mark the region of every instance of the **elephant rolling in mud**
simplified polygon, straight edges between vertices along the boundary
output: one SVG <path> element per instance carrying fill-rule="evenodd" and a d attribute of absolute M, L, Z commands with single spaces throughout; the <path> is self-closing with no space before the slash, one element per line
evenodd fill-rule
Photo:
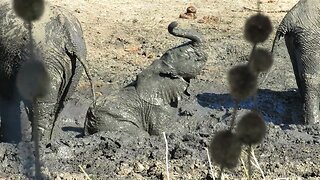
<path fill-rule="evenodd" d="M 169 33 L 175 36 L 191 39 L 191 41 L 166 51 L 161 58 L 156 60 L 147 68 L 137 75 L 136 80 L 122 89 L 109 96 L 105 97 L 102 101 L 98 101 L 96 108 L 89 108 L 86 118 L 85 127 L 85 134 L 92 134 L 101 131 L 121 131 L 135 135 L 157 135 L 163 131 L 170 131 L 171 125 L 174 120 L 172 116 L 175 111 L 176 113 L 179 100 L 184 96 L 188 95 L 187 90 L 191 79 L 196 77 L 201 71 L 207 60 L 207 55 L 202 49 L 203 40 L 198 33 L 178 28 L 177 22 L 172 22 L 168 27 Z"/>
<path fill-rule="evenodd" d="M 33 42 L 37 57 L 42 60 L 49 74 L 50 86 L 47 94 L 37 101 L 37 109 L 39 120 L 39 128 L 46 140 L 49 136 L 50 129 L 53 125 L 63 107 L 63 103 L 72 95 L 77 85 L 83 70 L 85 70 L 90 81 L 91 80 L 86 63 L 86 46 L 81 26 L 78 20 L 73 15 L 63 8 L 46 3 L 44 13 L 40 19 L 32 24 Z M 29 39 L 27 25 L 24 21 L 17 17 L 12 7 L 12 3 L 2 0 L 0 2 L 0 85 L 0 110 L 1 124 L 0 132 L 1 137 L 0 141 L 11 142 L 17 142 L 22 139 L 17 135 L 21 129 L 20 124 L 20 114 L 25 109 L 28 114 L 34 110 L 28 101 L 18 92 L 16 81 L 17 75 L 24 63 L 30 60 Z M 24 106 L 20 103 L 24 101 Z"/>
<path fill-rule="evenodd" d="M 319 109 L 320 103 L 319 99 L 320 93 L 320 0 L 300 0 L 285 16 L 282 21 L 277 30 L 275 39 L 273 44 L 272 51 L 274 51 L 274 46 L 279 39 L 284 36 L 288 52 L 292 63 L 295 76 L 299 91 L 303 99 L 304 109 L 304 121 L 308 124 L 320 123 Z"/>

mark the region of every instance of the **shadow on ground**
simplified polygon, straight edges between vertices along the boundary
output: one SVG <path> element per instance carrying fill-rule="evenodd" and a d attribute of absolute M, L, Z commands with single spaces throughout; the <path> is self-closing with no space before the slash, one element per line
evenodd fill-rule
<path fill-rule="evenodd" d="M 302 102 L 300 97 L 298 91 L 294 89 L 287 91 L 274 91 L 266 89 L 260 89 L 257 94 L 257 104 L 258 108 L 264 117 L 267 122 L 271 122 L 278 125 L 285 124 L 302 124 Z M 231 94 L 200 93 L 196 96 L 198 103 L 203 107 L 214 109 L 224 109 L 228 110 L 233 108 L 235 104 L 230 95 Z M 253 109 L 255 105 L 253 98 L 246 100 L 241 102 L 239 109 Z"/>

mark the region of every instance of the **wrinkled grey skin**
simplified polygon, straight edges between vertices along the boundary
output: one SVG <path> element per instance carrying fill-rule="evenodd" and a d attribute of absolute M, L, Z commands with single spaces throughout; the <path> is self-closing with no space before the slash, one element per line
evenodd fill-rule
<path fill-rule="evenodd" d="M 37 105 L 39 116 L 39 128 L 46 139 L 49 138 L 50 130 L 59 113 L 63 109 L 63 104 L 66 100 L 74 92 L 79 80 L 86 62 L 86 46 L 79 21 L 71 14 L 63 8 L 46 4 L 44 13 L 40 19 L 32 24 L 33 39 L 37 56 L 39 56 L 43 61 L 50 77 L 50 85 L 48 94 L 45 97 L 38 99 Z M 30 58 L 27 24 L 17 17 L 12 9 L 12 5 L 6 1 L 0 1 L 0 87 L 0 105 L 1 127 L 0 129 L 1 137 L 0 141 L 11 142 L 17 142 L 21 140 L 21 137 L 16 137 L 20 129 L 20 113 L 25 110 L 29 113 L 35 111 L 32 108 L 31 103 L 22 98 L 18 92 L 16 86 L 16 77 L 20 67 L 25 62 Z M 20 103 L 24 101 L 25 109 Z M 85 64 L 81 65 L 80 61 Z"/>
<path fill-rule="evenodd" d="M 149 67 L 138 74 L 136 80 L 127 86 L 110 96 L 104 97 L 100 102 L 98 99 L 96 109 L 89 108 L 86 118 L 85 127 L 85 134 L 92 134 L 101 131 L 123 131 L 135 135 L 157 135 L 163 131 L 170 131 L 170 128 L 177 128 L 170 125 L 175 121 L 174 114 L 177 114 L 177 106 L 182 97 L 189 95 L 187 91 L 189 84 L 191 78 L 195 78 L 201 71 L 207 60 L 207 55 L 202 50 L 202 40 L 199 34 L 191 31 L 178 28 L 176 22 L 172 22 L 168 27 L 168 31 L 173 35 L 190 39 L 191 41 L 169 50 L 159 59 L 155 60 Z"/>
<path fill-rule="evenodd" d="M 319 123 L 319 108 L 320 104 L 319 100 L 320 92 L 320 0 L 300 0 L 286 15 L 283 19 L 277 30 L 272 50 L 273 52 L 275 45 L 280 38 L 284 36 L 288 52 L 289 53 L 297 83 L 304 105 L 304 119 L 306 124 L 312 124 Z"/>

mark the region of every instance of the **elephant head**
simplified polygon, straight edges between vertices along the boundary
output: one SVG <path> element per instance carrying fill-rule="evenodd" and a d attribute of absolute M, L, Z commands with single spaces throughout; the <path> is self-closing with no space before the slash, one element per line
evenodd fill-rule
<path fill-rule="evenodd" d="M 186 43 L 168 50 L 164 53 L 160 59 L 154 61 L 152 65 L 137 76 L 136 87 L 137 91 L 140 96 L 140 98 L 154 105 L 176 104 L 182 94 L 187 94 L 187 88 L 191 79 L 196 77 L 200 72 L 204 66 L 207 60 L 207 54 L 202 49 L 202 45 L 203 41 L 201 36 L 197 33 L 189 30 L 179 29 L 177 22 L 172 22 L 168 27 L 169 34 L 179 37 L 187 38 L 192 40 Z"/>

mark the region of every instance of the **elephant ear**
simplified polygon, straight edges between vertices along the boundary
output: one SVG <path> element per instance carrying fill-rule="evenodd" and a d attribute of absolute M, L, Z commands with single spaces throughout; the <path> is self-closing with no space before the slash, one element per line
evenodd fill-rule
<path fill-rule="evenodd" d="M 141 99 L 145 101 L 154 105 L 171 105 L 175 104 L 176 105 L 181 98 L 187 88 L 189 84 L 182 77 L 172 76 L 168 74 L 162 74 L 158 72 L 153 72 L 146 70 L 137 76 L 136 87 L 137 92 Z"/>

